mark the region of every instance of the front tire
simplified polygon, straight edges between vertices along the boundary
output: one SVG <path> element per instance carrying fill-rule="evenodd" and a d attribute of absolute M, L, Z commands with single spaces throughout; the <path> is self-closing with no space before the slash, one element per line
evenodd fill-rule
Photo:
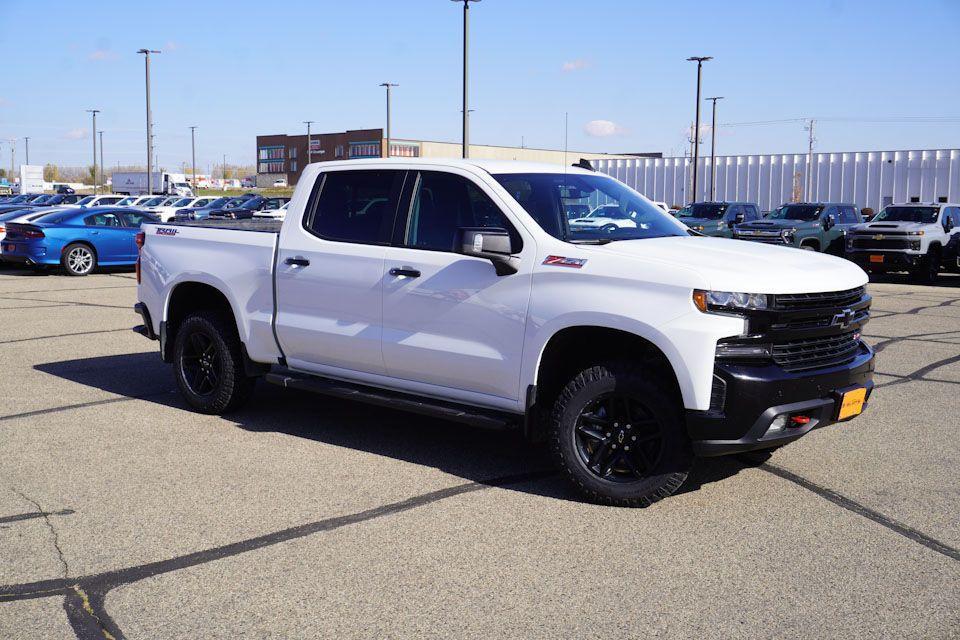
<path fill-rule="evenodd" d="M 585 369 L 572 378 L 561 391 L 554 405 L 550 427 L 551 450 L 560 466 L 579 491 L 590 501 L 615 506 L 644 507 L 673 494 L 685 481 L 692 465 L 693 457 L 681 412 L 681 404 L 674 394 L 656 382 L 655 376 L 626 362 L 614 362 Z"/>
<path fill-rule="evenodd" d="M 235 327 L 218 313 L 207 311 L 191 313 L 180 323 L 174 342 L 174 361 L 176 381 L 183 396 L 194 410 L 208 414 L 225 414 L 242 406 L 252 395 L 255 379 L 246 375 L 240 341 Z"/>
<path fill-rule="evenodd" d="M 935 246 L 928 251 L 928 253 L 921 259 L 920 264 L 916 270 L 911 272 L 911 278 L 916 282 L 924 284 L 930 284 L 935 282 L 939 276 L 941 257 L 940 253 Z"/>
<path fill-rule="evenodd" d="M 97 259 L 95 251 L 88 245 L 80 243 L 74 243 L 67 246 L 63 251 L 61 259 L 61 263 L 68 276 L 87 276 L 95 270 L 97 263 Z"/>

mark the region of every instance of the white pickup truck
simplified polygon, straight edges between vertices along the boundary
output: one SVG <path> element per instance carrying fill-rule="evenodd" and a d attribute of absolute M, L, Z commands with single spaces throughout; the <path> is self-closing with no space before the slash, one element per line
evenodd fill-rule
<path fill-rule="evenodd" d="M 960 271 L 960 261 L 958 257 L 958 245 L 960 241 L 960 205 L 948 203 L 908 203 L 888 205 L 868 223 L 854 226 L 846 233 L 846 257 L 871 272 L 909 271 L 913 279 L 923 282 L 932 282 L 937 278 L 941 270 Z"/>
<path fill-rule="evenodd" d="M 844 259 L 774 246 L 699 236 L 619 181 L 584 168 L 471 160 L 376 159 L 312 164 L 303 173 L 282 223 L 253 221 L 146 225 L 140 237 L 137 311 L 145 322 L 135 330 L 160 342 L 161 357 L 172 364 L 179 388 L 191 407 L 210 414 L 232 411 L 248 399 L 257 380 L 492 428 L 518 428 L 533 441 L 548 441 L 561 468 L 587 498 L 610 505 L 644 506 L 671 494 L 685 481 L 694 455 L 718 455 L 780 446 L 824 425 L 854 417 L 862 411 L 873 387 L 874 353 L 860 340 L 871 302 L 864 271 Z M 635 224 L 607 229 L 574 228 L 565 211 L 585 207 L 615 207 Z"/>

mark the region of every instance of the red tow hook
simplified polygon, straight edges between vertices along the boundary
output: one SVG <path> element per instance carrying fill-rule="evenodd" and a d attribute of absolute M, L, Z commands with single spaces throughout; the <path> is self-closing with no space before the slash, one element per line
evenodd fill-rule
<path fill-rule="evenodd" d="M 800 427 L 808 424 L 811 420 L 810 416 L 800 415 L 790 416 L 790 422 L 792 427 Z"/>

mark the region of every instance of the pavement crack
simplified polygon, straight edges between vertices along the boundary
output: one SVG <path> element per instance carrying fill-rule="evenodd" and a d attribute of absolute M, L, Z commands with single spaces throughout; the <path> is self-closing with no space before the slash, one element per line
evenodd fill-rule
<path fill-rule="evenodd" d="M 50 517 L 53 513 L 45 511 L 39 503 L 18 489 L 12 489 L 12 491 L 33 505 L 40 516 L 51 533 L 53 545 L 57 553 L 58 558 L 63 568 L 63 579 L 69 579 L 69 566 L 60 544 L 59 535 L 55 526 Z"/>

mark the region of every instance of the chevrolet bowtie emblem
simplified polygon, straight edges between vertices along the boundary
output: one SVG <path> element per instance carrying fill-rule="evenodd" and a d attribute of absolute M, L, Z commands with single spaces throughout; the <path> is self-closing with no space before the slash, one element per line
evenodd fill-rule
<path fill-rule="evenodd" d="M 854 320 L 855 314 L 851 309 L 844 309 L 843 311 L 835 315 L 831 324 L 840 326 L 842 328 L 847 328 L 852 322 Z"/>
<path fill-rule="evenodd" d="M 874 235 L 873 239 L 876 240 L 882 240 L 884 239 L 884 235 L 880 234 L 876 235 Z"/>

